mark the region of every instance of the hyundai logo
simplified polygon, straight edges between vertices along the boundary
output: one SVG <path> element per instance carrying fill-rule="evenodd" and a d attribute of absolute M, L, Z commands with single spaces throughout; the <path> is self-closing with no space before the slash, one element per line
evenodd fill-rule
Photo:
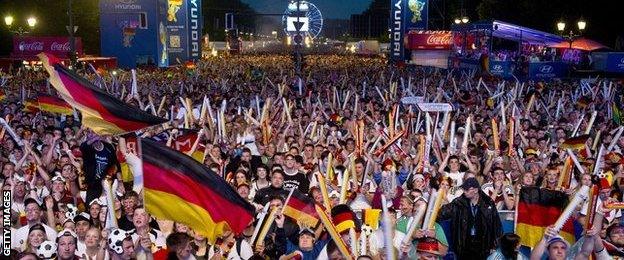
<path fill-rule="evenodd" d="M 545 74 L 553 72 L 554 69 L 553 66 L 549 65 L 545 65 L 540 68 L 540 72 L 545 73 Z"/>
<path fill-rule="evenodd" d="M 502 65 L 494 65 L 493 68 L 494 71 L 502 71 Z"/>

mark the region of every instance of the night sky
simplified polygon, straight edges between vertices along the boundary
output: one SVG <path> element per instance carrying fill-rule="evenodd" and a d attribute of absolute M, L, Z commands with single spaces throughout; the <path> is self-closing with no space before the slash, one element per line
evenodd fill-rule
<path fill-rule="evenodd" d="M 371 0 L 311 0 L 310 2 L 317 6 L 319 8 L 325 19 L 349 19 L 352 14 L 358 14 L 365 10 L 370 4 Z M 287 6 L 288 1 L 284 0 L 243 0 L 241 1 L 247 3 L 259 13 L 283 13 Z"/>

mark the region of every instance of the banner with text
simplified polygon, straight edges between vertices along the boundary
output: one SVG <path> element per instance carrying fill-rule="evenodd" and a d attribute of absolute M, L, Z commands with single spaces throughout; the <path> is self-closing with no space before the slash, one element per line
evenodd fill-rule
<path fill-rule="evenodd" d="M 69 37 L 57 37 L 35 36 L 13 36 L 13 50 L 10 57 L 29 59 L 27 58 L 37 59 L 35 56 L 42 52 L 46 52 L 54 55 L 60 58 L 67 58 L 70 51 L 70 44 Z M 83 55 L 82 43 L 81 38 L 75 36 L 75 48 L 79 56 Z"/>

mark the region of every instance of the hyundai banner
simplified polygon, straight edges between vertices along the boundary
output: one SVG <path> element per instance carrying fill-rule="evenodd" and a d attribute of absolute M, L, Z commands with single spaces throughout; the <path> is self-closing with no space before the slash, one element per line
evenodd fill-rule
<path fill-rule="evenodd" d="M 533 79 L 548 79 L 565 77 L 567 75 L 569 67 L 567 63 L 559 62 L 537 62 L 533 63 L 529 63 L 529 77 Z"/>
<path fill-rule="evenodd" d="M 405 55 L 404 51 L 403 40 L 405 29 L 404 15 L 403 12 L 404 7 L 403 3 L 408 0 L 391 0 L 391 18 L 390 33 L 391 31 L 390 40 L 390 61 L 401 61 L 405 60 Z"/>
<path fill-rule="evenodd" d="M 70 46 L 69 37 L 55 37 L 33 36 L 13 36 L 13 52 L 11 53 L 11 57 L 16 58 L 31 58 L 36 59 L 36 55 L 42 52 L 46 52 L 54 55 L 60 58 L 69 58 Z M 75 36 L 75 49 L 80 57 L 83 54 L 81 38 Z"/>
<path fill-rule="evenodd" d="M 395 61 L 402 61 L 406 60 L 408 56 L 405 51 L 404 38 L 408 30 L 427 30 L 428 18 L 428 0 L 390 0 L 391 8 L 390 41 L 390 60 Z"/>
<path fill-rule="evenodd" d="M 501 77 L 502 78 L 511 78 L 513 74 L 514 67 L 511 61 L 494 61 L 490 60 L 489 63 L 489 71 L 492 75 Z"/>
<path fill-rule="evenodd" d="M 613 53 L 608 53 L 607 57 L 606 66 L 606 72 L 624 73 L 624 53 L 617 53 L 611 52 Z"/>

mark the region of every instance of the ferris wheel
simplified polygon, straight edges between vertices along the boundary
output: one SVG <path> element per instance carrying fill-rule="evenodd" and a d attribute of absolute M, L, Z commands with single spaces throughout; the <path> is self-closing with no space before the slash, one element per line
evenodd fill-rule
<path fill-rule="evenodd" d="M 305 36 L 314 39 L 320 34 L 323 24 L 323 19 L 322 14 L 318 8 L 313 3 L 303 0 L 291 0 L 282 18 L 282 23 L 286 34 L 293 37 L 297 32 L 297 27 L 299 27 L 299 32 Z"/>

